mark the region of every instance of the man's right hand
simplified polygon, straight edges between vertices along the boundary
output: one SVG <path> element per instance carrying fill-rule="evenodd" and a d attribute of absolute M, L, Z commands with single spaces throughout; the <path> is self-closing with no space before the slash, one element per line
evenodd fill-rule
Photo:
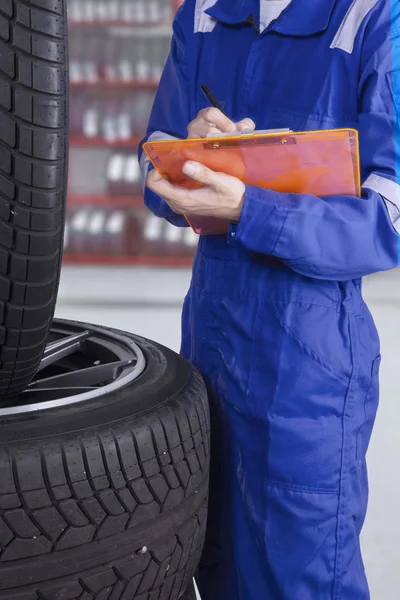
<path fill-rule="evenodd" d="M 255 123 L 249 118 L 244 119 L 238 123 L 235 123 L 225 116 L 221 111 L 214 107 L 210 107 L 200 111 L 198 115 L 188 126 L 188 138 L 206 138 L 208 135 L 213 134 L 218 135 L 222 133 L 240 132 L 246 130 L 246 129 L 255 130 Z"/>

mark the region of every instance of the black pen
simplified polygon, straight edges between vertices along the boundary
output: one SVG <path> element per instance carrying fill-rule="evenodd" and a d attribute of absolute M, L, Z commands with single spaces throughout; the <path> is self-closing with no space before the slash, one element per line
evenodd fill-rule
<path fill-rule="evenodd" d="M 201 89 L 206 97 L 209 101 L 212 106 L 216 108 L 225 116 L 232 121 L 232 120 L 212 93 L 209 88 L 205 85 L 201 85 Z M 241 135 L 246 134 L 250 134 L 254 133 L 253 131 L 249 129 L 244 129 L 246 130 L 240 131 Z"/>
<path fill-rule="evenodd" d="M 218 109 L 225 116 L 230 119 L 230 118 L 221 105 L 206 85 L 201 85 L 201 89 L 204 94 L 212 106 Z"/>

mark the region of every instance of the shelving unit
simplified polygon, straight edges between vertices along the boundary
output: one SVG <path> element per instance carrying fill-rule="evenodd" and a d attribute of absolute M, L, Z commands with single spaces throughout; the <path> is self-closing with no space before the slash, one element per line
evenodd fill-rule
<path fill-rule="evenodd" d="M 86 137 L 82 135 L 78 135 L 70 137 L 70 148 L 137 148 L 139 144 L 141 139 L 139 136 L 126 139 L 108 140 L 98 136 L 96 137 Z"/>
<path fill-rule="evenodd" d="M 70 194 L 68 197 L 68 203 L 70 207 L 75 206 L 103 206 L 110 207 L 110 195 L 78 195 Z M 139 196 L 117 196 L 113 197 L 113 206 L 120 208 L 132 207 L 143 208 L 143 197 Z"/>
<path fill-rule="evenodd" d="M 104 88 L 114 90 L 121 89 L 156 89 L 159 82 L 159 79 L 149 80 L 124 80 L 120 79 L 110 80 L 104 78 L 100 78 L 92 81 L 70 81 L 70 89 L 83 89 Z"/>
<path fill-rule="evenodd" d="M 68 0 L 70 47 L 70 163 L 64 262 L 76 264 L 109 264 L 167 267 L 186 267 L 191 264 L 198 238 L 189 228 L 177 228 L 155 217 L 144 207 L 140 174 L 137 162 L 138 146 L 144 135 L 160 76 L 169 51 L 173 13 L 181 2 L 173 0 Z"/>
<path fill-rule="evenodd" d="M 106 28 L 111 27 L 115 28 L 140 26 L 141 27 L 170 27 L 170 22 L 165 20 L 161 20 L 153 22 L 147 21 L 142 22 L 135 20 L 121 20 L 123 19 L 115 20 L 94 20 L 88 21 L 69 19 L 69 26 L 72 27 Z"/>
<path fill-rule="evenodd" d="M 64 255 L 64 261 L 68 264 L 106 265 L 131 266 L 141 266 L 175 268 L 186 268 L 190 260 L 186 257 L 140 256 L 125 255 L 95 254 L 66 253 Z"/>

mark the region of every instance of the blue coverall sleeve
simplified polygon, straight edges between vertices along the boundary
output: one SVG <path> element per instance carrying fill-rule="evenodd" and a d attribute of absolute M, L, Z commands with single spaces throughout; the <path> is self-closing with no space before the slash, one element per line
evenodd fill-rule
<path fill-rule="evenodd" d="M 143 180 L 145 181 L 149 171 L 153 168 L 142 148 L 143 142 L 165 139 L 185 139 L 187 135 L 187 127 L 190 121 L 186 47 L 185 26 L 184 20 L 187 16 L 188 6 L 186 2 L 177 12 L 173 25 L 173 34 L 170 51 L 160 82 L 156 95 L 145 137 L 141 142 L 139 148 L 139 159 Z M 189 226 L 183 215 L 176 214 L 169 206 L 166 201 L 144 186 L 144 201 L 146 206 L 157 216 L 164 219 L 177 226 Z"/>
<path fill-rule="evenodd" d="M 399 83 L 400 72 L 394 70 L 392 53 L 400 51 L 400 34 L 386 40 L 370 59 L 363 70 L 359 84 L 359 125 L 362 185 L 362 197 L 341 196 L 317 197 L 305 194 L 284 194 L 247 185 L 242 213 L 238 224 L 230 226 L 229 242 L 255 252 L 270 254 L 279 258 L 293 270 L 303 275 L 321 279 L 342 281 L 361 277 L 371 273 L 391 269 L 398 265 L 399 258 L 400 206 L 400 149 L 399 98 L 395 97 L 400 88 Z"/>

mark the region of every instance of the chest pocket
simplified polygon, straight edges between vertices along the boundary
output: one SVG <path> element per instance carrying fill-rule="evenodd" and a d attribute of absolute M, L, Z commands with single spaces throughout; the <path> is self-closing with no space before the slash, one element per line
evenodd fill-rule
<path fill-rule="evenodd" d="M 258 53 L 253 59 L 254 67 L 251 86 L 248 92 L 248 107 L 254 114 L 258 128 L 289 127 L 294 130 L 312 130 L 354 126 L 358 119 L 358 71 L 353 57 L 343 60 L 342 53 L 329 50 L 328 39 L 318 52 L 318 43 L 310 45 L 302 55 L 303 41 L 292 38 L 277 39 L 267 34 L 263 40 Z M 279 55 L 279 59 L 270 62 L 268 57 Z M 254 118 L 250 112 L 249 116 Z"/>
<path fill-rule="evenodd" d="M 354 118 L 344 117 L 340 116 L 334 117 L 312 113 L 308 114 L 301 112 L 282 109 L 277 109 L 265 114 L 261 119 L 262 123 L 258 119 L 257 128 L 267 129 L 288 128 L 294 131 L 299 131 L 322 130 L 348 127 L 357 129 L 358 121 Z"/>

